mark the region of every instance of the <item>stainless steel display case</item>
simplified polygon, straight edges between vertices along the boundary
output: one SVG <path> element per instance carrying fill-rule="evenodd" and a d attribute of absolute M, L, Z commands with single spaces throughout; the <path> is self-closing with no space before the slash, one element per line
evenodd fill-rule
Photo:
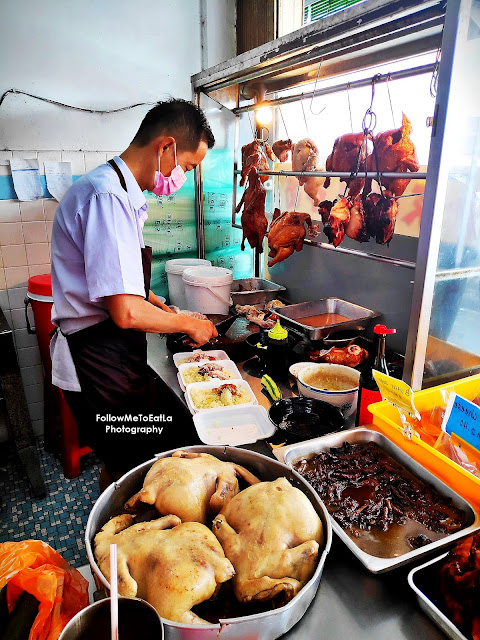
<path fill-rule="evenodd" d="M 438 549 L 442 549 L 456 541 L 471 534 L 480 529 L 480 516 L 470 504 L 449 487 L 389 440 L 386 436 L 369 429 L 357 428 L 291 445 L 274 450 L 275 456 L 282 462 L 292 467 L 295 462 L 305 457 L 310 457 L 334 447 L 340 447 L 345 441 L 353 444 L 369 442 L 374 442 L 409 471 L 424 482 L 430 484 L 443 496 L 450 498 L 454 504 L 465 512 L 468 525 L 463 529 L 417 549 L 392 558 L 382 558 L 371 555 L 362 550 L 337 522 L 334 517 L 330 516 L 333 529 L 339 537 L 368 570 L 374 573 L 383 573 L 415 560 Z"/>
<path fill-rule="evenodd" d="M 234 279 L 231 287 L 231 296 L 234 304 L 246 305 L 263 304 L 275 299 L 278 295 L 283 293 L 286 289 L 284 286 L 265 279 L 251 278 Z"/>

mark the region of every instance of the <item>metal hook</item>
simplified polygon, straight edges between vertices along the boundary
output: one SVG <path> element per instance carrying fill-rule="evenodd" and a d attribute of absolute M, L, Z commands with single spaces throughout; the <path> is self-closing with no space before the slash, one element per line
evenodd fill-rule
<path fill-rule="evenodd" d="M 261 132 L 263 132 L 263 130 L 266 130 L 267 132 L 267 137 L 265 138 L 263 137 L 263 133 L 261 138 L 258 138 L 255 134 L 255 139 L 262 144 L 268 141 L 269 137 L 269 133 L 270 133 L 269 129 L 265 126 L 261 126 L 257 129 Z"/>
<path fill-rule="evenodd" d="M 289 137 L 288 132 L 286 125 L 280 105 L 278 107 L 280 114 L 287 138 L 290 139 L 290 135 Z"/>
<path fill-rule="evenodd" d="M 372 77 L 371 86 L 372 88 L 370 105 L 366 111 L 362 122 L 363 132 L 371 132 L 376 126 L 377 119 L 375 114 L 372 109 L 375 93 L 375 82 L 381 78 L 381 74 L 377 74 Z"/>
<path fill-rule="evenodd" d="M 347 85 L 347 96 L 349 111 L 351 127 L 351 131 L 353 134 L 353 121 L 351 108 L 350 95 L 349 91 L 350 89 L 350 82 L 348 82 Z"/>
<path fill-rule="evenodd" d="M 391 76 L 392 75 L 388 74 L 386 80 L 386 84 L 387 90 L 390 106 L 392 118 L 393 127 L 395 127 L 395 120 L 394 116 L 393 107 L 389 86 L 389 80 L 391 80 Z"/>
<path fill-rule="evenodd" d="M 304 119 L 306 128 L 307 136 L 307 137 L 311 137 L 309 135 L 308 125 L 304 108 L 303 101 L 303 93 L 302 91 L 302 96 L 300 100 L 301 105 Z"/>
<path fill-rule="evenodd" d="M 296 209 L 299 195 L 300 183 L 300 181 L 297 186 L 297 191 L 295 201 L 294 208 L 294 212 L 296 212 Z"/>
<path fill-rule="evenodd" d="M 323 107 L 319 112 L 315 113 L 312 108 L 313 100 L 314 100 L 319 76 L 322 64 L 322 60 L 320 60 L 320 61 L 315 82 L 314 88 L 312 96 L 310 103 L 310 111 L 313 115 L 317 116 L 318 115 L 324 111 L 326 107 Z"/>

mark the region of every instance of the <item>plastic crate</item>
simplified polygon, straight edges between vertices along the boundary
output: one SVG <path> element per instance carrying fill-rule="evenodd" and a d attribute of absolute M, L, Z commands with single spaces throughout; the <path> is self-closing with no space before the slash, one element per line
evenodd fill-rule
<path fill-rule="evenodd" d="M 410 439 L 404 432 L 400 419 L 398 410 L 386 401 L 369 405 L 369 409 L 373 415 L 374 427 L 381 432 L 430 471 L 470 502 L 480 508 L 480 479 L 467 471 L 413 434 Z M 421 391 L 415 393 L 415 406 L 421 413 L 430 410 L 436 405 L 442 403 L 442 390 L 454 391 L 469 400 L 473 400 L 480 393 L 480 374 L 473 376 Z"/>

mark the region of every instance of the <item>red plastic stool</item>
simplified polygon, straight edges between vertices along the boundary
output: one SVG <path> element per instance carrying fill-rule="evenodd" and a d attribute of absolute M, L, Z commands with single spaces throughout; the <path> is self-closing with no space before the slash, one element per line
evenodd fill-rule
<path fill-rule="evenodd" d="M 71 412 L 63 393 L 61 389 L 55 387 L 59 409 L 59 416 L 62 432 L 62 465 L 64 476 L 70 480 L 79 476 L 81 472 L 80 461 L 81 457 L 93 451 L 89 446 L 79 446 L 79 437 L 78 426 Z"/>
<path fill-rule="evenodd" d="M 45 413 L 45 446 L 48 451 L 51 444 L 54 440 L 53 430 L 60 431 L 62 436 L 62 466 L 65 477 L 71 479 L 80 476 L 80 458 L 92 451 L 89 447 L 81 447 L 79 443 L 78 426 L 67 404 L 62 390 L 52 385 L 51 380 L 51 363 L 49 350 L 50 334 L 54 329 L 50 319 L 53 300 L 50 274 L 29 277 L 27 296 L 25 303 L 25 311 L 28 333 L 36 333 L 45 374 L 44 381 Z M 31 304 L 35 321 L 35 327 L 31 328 L 26 308 Z"/>

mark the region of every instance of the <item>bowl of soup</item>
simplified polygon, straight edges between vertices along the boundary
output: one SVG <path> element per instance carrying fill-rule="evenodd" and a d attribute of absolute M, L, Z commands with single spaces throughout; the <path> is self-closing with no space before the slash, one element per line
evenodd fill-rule
<path fill-rule="evenodd" d="M 358 398 L 359 377 L 360 375 L 358 371 L 346 366 L 333 364 L 312 364 L 301 369 L 298 375 L 297 382 L 299 391 L 302 396 L 318 399 L 326 402 L 339 408 L 346 419 L 355 412 Z"/>

